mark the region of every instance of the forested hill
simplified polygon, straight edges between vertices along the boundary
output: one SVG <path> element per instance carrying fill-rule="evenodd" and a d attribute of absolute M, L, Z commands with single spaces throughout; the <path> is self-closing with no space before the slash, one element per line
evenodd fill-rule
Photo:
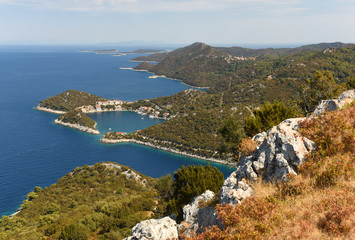
<path fill-rule="evenodd" d="M 41 101 L 40 102 L 39 106 L 42 107 L 52 109 L 52 110 L 67 111 L 73 110 L 78 107 L 86 105 L 95 105 L 97 101 L 102 101 L 107 100 L 107 99 L 88 93 L 80 91 L 74 90 L 68 90 L 66 91 L 61 93 L 55 96 L 53 96 Z"/>
<path fill-rule="evenodd" d="M 325 49 L 314 51 L 303 51 L 299 52 L 295 49 L 295 53 L 280 57 L 265 55 L 254 58 L 244 58 L 236 57 L 225 53 L 211 46 L 201 43 L 194 43 L 192 45 L 172 51 L 161 61 L 156 65 L 143 63 L 135 68 L 140 69 L 145 69 L 153 72 L 159 75 L 164 75 L 168 77 L 180 79 L 187 84 L 200 87 L 209 87 L 208 92 L 213 93 L 229 90 L 238 89 L 241 84 L 248 84 L 253 81 L 257 84 L 273 84 L 277 86 L 286 84 L 291 91 L 296 89 L 319 70 L 329 70 L 333 72 L 334 76 L 338 82 L 344 82 L 355 76 L 355 47 L 345 47 L 346 45 L 342 43 L 310 45 L 302 47 L 304 49 Z M 327 46 L 336 46 L 336 48 L 323 48 Z"/>
<path fill-rule="evenodd" d="M 28 193 L 27 198 L 21 206 L 23 210 L 13 218 L 3 216 L 0 220 L 0 239 L 11 239 L 15 240 L 32 239 L 121 239 L 129 235 L 133 226 L 142 220 L 152 217 L 157 206 L 158 191 L 154 188 L 157 180 L 141 174 L 128 167 L 114 163 L 106 162 L 98 163 L 93 166 L 78 167 L 72 172 L 59 179 L 56 183 L 42 190 L 40 187 L 35 187 L 33 192 Z"/>
<path fill-rule="evenodd" d="M 265 55 L 275 56 L 277 57 L 289 55 L 296 53 L 305 52 L 317 51 L 324 50 L 328 48 L 342 48 L 355 46 L 355 44 L 338 42 L 334 42 L 332 43 L 327 43 L 311 44 L 298 47 L 294 48 L 273 48 L 253 49 L 236 46 L 230 47 L 217 47 L 215 48 L 227 54 L 229 54 L 238 57 L 257 57 Z M 162 61 L 165 57 L 169 56 L 169 52 L 163 52 L 159 53 L 155 53 L 147 56 L 142 56 L 132 59 L 133 61 L 152 62 L 158 62 Z"/>
<path fill-rule="evenodd" d="M 148 69 L 158 75 L 164 75 L 168 77 L 180 79 L 184 80 L 185 83 L 195 86 L 206 87 L 210 87 L 219 83 L 222 79 L 218 77 L 212 76 L 213 75 L 225 72 L 225 69 L 232 60 L 232 56 L 204 43 L 195 43 L 186 47 L 175 50 L 171 52 L 161 61 L 157 65 L 148 67 Z M 142 66 L 138 64 L 137 68 L 140 70 Z"/>
<path fill-rule="evenodd" d="M 342 48 L 355 46 L 354 44 L 348 43 L 335 42 L 333 43 L 324 43 L 305 45 L 300 47 L 292 48 L 272 48 L 256 49 L 252 49 L 235 46 L 236 47 L 217 47 L 217 49 L 234 56 L 239 57 L 257 57 L 265 55 L 276 56 L 282 56 L 291 55 L 296 53 L 316 51 L 324 50 L 328 48 Z"/>

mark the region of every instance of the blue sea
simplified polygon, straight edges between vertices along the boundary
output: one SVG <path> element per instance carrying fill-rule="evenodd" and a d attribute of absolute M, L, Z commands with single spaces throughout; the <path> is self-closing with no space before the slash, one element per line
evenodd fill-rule
<path fill-rule="evenodd" d="M 35 186 L 45 187 L 55 183 L 58 179 L 78 166 L 89 165 L 104 161 L 111 161 L 129 166 L 142 173 L 152 177 L 160 177 L 175 171 L 183 165 L 201 164 L 206 165 L 205 161 L 173 154 L 143 146 L 132 144 L 105 145 L 98 141 L 100 136 L 92 135 L 54 124 L 57 115 L 45 112 L 38 111 L 33 108 L 38 105 L 39 101 L 67 90 L 72 89 L 84 91 L 107 98 L 129 101 L 171 95 L 188 88 L 180 82 L 163 78 L 147 78 L 151 75 L 146 72 L 139 72 L 118 69 L 122 67 L 133 67 L 138 64 L 128 61 L 139 54 L 133 54 L 117 57 L 112 55 L 77 52 L 78 49 L 85 49 L 85 47 L 76 46 L 70 47 L 39 46 L 35 47 L 19 46 L 0 46 L 0 156 L 0 216 L 12 214 L 18 209 L 28 192 L 32 191 Z M 109 112 L 89 115 L 98 123 L 98 129 L 103 133 L 109 130 L 130 132 L 163 122 L 162 120 L 150 119 L 132 112 Z M 212 164 L 220 169 L 226 177 L 233 171 L 225 165 Z M 121 51 L 130 51 L 138 48 L 130 49 L 117 47 Z M 100 48 L 95 46 L 91 49 Z"/>

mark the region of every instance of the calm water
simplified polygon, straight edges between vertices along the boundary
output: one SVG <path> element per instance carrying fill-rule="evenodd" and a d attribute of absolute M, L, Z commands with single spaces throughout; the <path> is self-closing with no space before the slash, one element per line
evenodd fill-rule
<path fill-rule="evenodd" d="M 131 55 L 116 57 L 109 55 L 98 55 L 91 53 L 77 53 L 75 48 L 48 48 L 10 48 L 0 47 L 0 124 L 0 216 L 13 213 L 26 197 L 26 193 L 33 190 L 34 186 L 48 186 L 55 183 L 57 179 L 79 166 L 90 165 L 103 161 L 112 161 L 129 166 L 142 173 L 154 177 L 159 177 L 175 171 L 182 165 L 195 164 L 208 164 L 200 160 L 176 155 L 134 144 L 105 145 L 98 142 L 99 136 L 91 135 L 57 125 L 52 122 L 59 116 L 53 114 L 37 111 L 32 108 L 38 105 L 39 101 L 69 89 L 74 89 L 84 91 L 108 98 L 130 101 L 161 96 L 171 95 L 188 88 L 176 81 L 161 78 L 149 79 L 149 73 L 120 70 L 119 67 L 133 67 L 138 63 L 132 63 L 128 60 L 139 55 Z M 98 130 L 105 132 L 110 128 L 114 131 L 121 131 L 130 132 L 160 123 L 162 120 L 154 120 L 129 112 L 113 112 L 90 115 L 98 122 Z M 233 171 L 226 166 L 214 164 L 226 175 Z"/>

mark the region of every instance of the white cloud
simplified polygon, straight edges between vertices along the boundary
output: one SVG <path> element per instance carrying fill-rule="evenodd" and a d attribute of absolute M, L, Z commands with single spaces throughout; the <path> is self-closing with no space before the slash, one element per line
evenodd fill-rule
<path fill-rule="evenodd" d="M 12 4 L 21 5 L 39 8 L 52 9 L 58 9 L 68 11 L 108 12 L 160 12 L 164 11 L 177 12 L 191 12 L 204 11 L 227 10 L 237 10 L 254 11 L 255 9 L 272 10 L 277 10 L 297 8 L 302 9 L 298 7 L 303 0 L 0 0 L 0 4 Z"/>

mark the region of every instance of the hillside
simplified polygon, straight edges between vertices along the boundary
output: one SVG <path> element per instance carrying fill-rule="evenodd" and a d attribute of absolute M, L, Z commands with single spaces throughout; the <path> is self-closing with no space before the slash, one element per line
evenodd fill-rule
<path fill-rule="evenodd" d="M 68 90 L 57 95 L 46 99 L 41 101 L 40 102 L 39 106 L 41 107 L 48 108 L 53 110 L 66 111 L 64 112 L 69 111 L 81 106 L 88 105 L 95 105 L 97 101 L 99 101 L 108 100 L 101 97 L 88 93 L 80 91 L 74 90 Z"/>
<path fill-rule="evenodd" d="M 294 48 L 273 48 L 257 49 L 253 49 L 238 47 L 217 47 L 217 49 L 222 51 L 228 54 L 238 57 L 257 57 L 265 55 L 268 55 L 278 57 L 304 52 L 319 51 L 324 50 L 328 48 L 342 48 L 351 47 L 355 45 L 353 44 L 348 44 L 339 42 L 336 42 L 332 43 L 324 43 L 305 45 L 300 47 Z"/>
<path fill-rule="evenodd" d="M 132 227 L 138 222 L 152 216 L 156 203 L 157 190 L 153 187 L 156 180 L 136 172 L 128 167 L 113 163 L 99 163 L 92 166 L 86 166 L 77 168 L 72 172 L 59 179 L 57 183 L 43 189 L 37 187 L 27 195 L 27 199 L 22 205 L 23 210 L 12 218 L 3 215 L 0 221 L 0 239 L 11 239 L 15 240 L 32 239 L 97 239 L 101 235 L 100 239 L 120 239 L 129 235 Z"/>
<path fill-rule="evenodd" d="M 156 65 L 150 68 L 151 71 L 158 75 L 164 75 L 168 77 L 180 79 L 184 80 L 185 83 L 195 86 L 206 87 L 216 86 L 221 79 L 212 75 L 214 74 L 219 75 L 219 72 L 224 72 L 228 64 L 231 60 L 231 56 L 203 43 L 195 43 L 189 46 L 172 51 L 161 61 Z"/>
<path fill-rule="evenodd" d="M 162 52 L 160 53 L 154 53 L 150 55 L 146 56 L 140 56 L 132 59 L 131 61 L 144 62 L 159 62 L 169 55 L 169 52 Z"/>
<path fill-rule="evenodd" d="M 67 123 L 74 124 L 89 128 L 96 130 L 95 125 L 96 127 L 96 122 L 89 117 L 85 114 L 79 110 L 73 110 L 61 115 L 58 119 L 58 120 L 64 123 Z"/>
<path fill-rule="evenodd" d="M 158 75 L 164 75 L 168 77 L 180 79 L 185 83 L 193 86 L 204 87 L 209 87 L 208 92 L 213 93 L 228 90 L 238 89 L 241 84 L 249 84 L 252 80 L 256 84 L 272 81 L 275 86 L 284 86 L 282 91 L 286 92 L 297 90 L 306 80 L 314 75 L 316 71 L 325 70 L 331 70 L 339 82 L 345 82 L 354 77 L 355 71 L 355 63 L 353 59 L 355 55 L 355 47 L 346 47 L 353 45 L 339 43 L 311 45 L 292 50 L 289 54 L 280 57 L 267 55 L 262 55 L 255 58 L 245 58 L 241 59 L 225 53 L 214 47 L 201 43 L 195 43 L 189 46 L 172 51 L 162 60 L 156 65 L 147 64 L 143 65 L 138 65 L 136 69 L 146 69 Z M 241 49 L 247 52 L 253 52 L 254 50 Z M 336 46 L 336 48 L 329 48 L 323 49 L 328 46 Z"/>
<path fill-rule="evenodd" d="M 230 158 L 218 151 L 223 147 L 224 141 L 220 131 L 226 119 L 232 116 L 236 116 L 240 125 L 244 118 L 250 114 L 249 110 L 240 103 L 234 103 L 231 92 L 216 94 L 211 94 L 198 90 L 189 89 L 167 97 L 160 97 L 148 100 L 142 100 L 132 103 L 123 105 L 125 108 L 134 110 L 144 106 L 151 107 L 162 112 L 166 112 L 175 117 L 168 121 L 124 136 L 124 138 L 130 138 L 152 143 L 156 145 L 190 153 L 204 157 L 211 157 L 225 159 Z M 119 139 L 123 136 L 110 136 L 110 139 Z"/>
<path fill-rule="evenodd" d="M 253 195 L 235 206 L 223 204 L 217 205 L 216 210 L 218 217 L 224 223 L 222 228 L 215 226 L 200 235 L 182 238 L 191 240 L 218 239 L 355 239 L 355 210 L 354 201 L 355 187 L 354 183 L 355 169 L 355 121 L 353 117 L 355 113 L 355 107 L 354 102 L 343 109 L 325 114 L 317 118 L 307 119 L 301 123 L 301 132 L 304 137 L 314 141 L 317 148 L 297 170 L 299 175 L 293 176 L 288 176 L 289 180 L 285 182 L 267 183 L 260 181 L 248 182 L 253 189 Z"/>

